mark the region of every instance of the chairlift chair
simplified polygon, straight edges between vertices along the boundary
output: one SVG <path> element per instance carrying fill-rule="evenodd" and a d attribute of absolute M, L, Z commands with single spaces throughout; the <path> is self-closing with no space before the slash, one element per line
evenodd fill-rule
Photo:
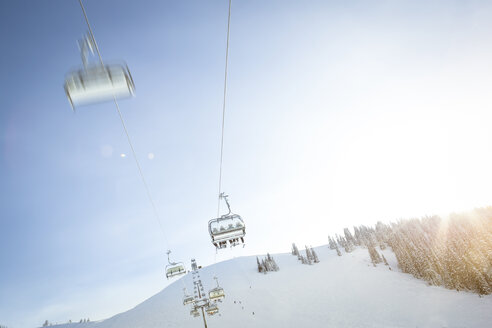
<path fill-rule="evenodd" d="M 192 296 L 186 295 L 183 299 L 183 305 L 187 305 L 193 303 L 194 301 L 194 297 Z"/>
<path fill-rule="evenodd" d="M 200 316 L 200 314 L 197 308 L 193 308 L 190 312 L 190 315 L 194 316 L 192 317 L 196 317 Z"/>
<path fill-rule="evenodd" d="M 225 293 L 222 287 L 220 287 L 218 281 L 217 277 L 214 277 L 217 283 L 217 287 L 214 288 L 209 291 L 209 299 L 212 301 L 217 302 L 217 301 L 221 302 L 221 300 L 225 297 Z"/>
<path fill-rule="evenodd" d="M 219 197 L 225 200 L 228 208 L 228 213 L 223 215 L 219 218 L 213 219 L 208 222 L 209 232 L 214 246 L 218 249 L 226 248 L 228 243 L 232 247 L 242 244 L 244 244 L 245 228 L 244 220 L 237 214 L 231 213 L 231 209 L 227 198 L 228 196 L 221 193 Z"/>
<path fill-rule="evenodd" d="M 77 106 L 97 103 L 117 99 L 128 98 L 134 96 L 135 92 L 135 88 L 134 83 L 128 68 L 126 65 L 101 65 L 99 64 L 69 72 L 65 80 L 64 88 L 68 99 L 73 109 Z"/>
<path fill-rule="evenodd" d="M 212 305 L 207 306 L 205 310 L 206 310 L 207 314 L 211 316 L 219 312 L 218 306 L 214 304 L 210 304 Z"/>
<path fill-rule="evenodd" d="M 184 294 L 183 301 L 183 305 L 186 305 L 194 303 L 194 301 L 195 301 L 193 296 L 187 294 L 186 292 L 186 288 L 184 288 Z"/>
<path fill-rule="evenodd" d="M 82 68 L 71 71 L 66 75 L 64 87 L 67 97 L 73 109 L 77 106 L 131 97 L 135 95 L 135 88 L 133 80 L 127 65 L 115 64 L 110 65 L 96 64 L 89 64 L 88 57 L 88 52 L 94 53 L 95 43 L 89 33 L 79 43 L 83 65 Z"/>
<path fill-rule="evenodd" d="M 172 252 L 169 250 L 167 251 L 168 259 L 168 265 L 166 265 L 166 277 L 167 279 L 175 277 L 186 273 L 186 269 L 183 263 L 181 262 L 171 262 L 170 259 L 169 254 Z"/>
<path fill-rule="evenodd" d="M 215 287 L 209 291 L 209 299 L 213 301 L 219 301 L 225 297 L 225 294 L 223 288 L 219 287 Z"/>

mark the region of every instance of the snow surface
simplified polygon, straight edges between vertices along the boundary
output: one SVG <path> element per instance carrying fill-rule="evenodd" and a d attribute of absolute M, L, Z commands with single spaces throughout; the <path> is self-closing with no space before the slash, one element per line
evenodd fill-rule
<path fill-rule="evenodd" d="M 393 253 L 388 249 L 383 252 L 393 270 L 382 264 L 375 267 L 371 264 L 367 249 L 357 249 L 353 252 L 340 257 L 326 246 L 315 248 L 321 262 L 313 265 L 304 265 L 289 253 L 273 255 L 281 271 L 264 274 L 257 273 L 256 256 L 241 257 L 219 263 L 199 270 L 205 289 L 214 287 L 213 275 L 217 275 L 226 295 L 225 300 L 219 304 L 220 316 L 206 317 L 209 327 L 357 327 L 492 327 L 492 295 L 481 297 L 472 293 L 455 291 L 433 286 L 398 271 Z M 182 306 L 183 283 L 191 293 L 193 289 L 191 272 L 133 309 L 100 322 L 58 325 L 57 328 L 122 328 L 203 327 L 202 317 L 193 318 L 189 314 L 190 306 Z"/>

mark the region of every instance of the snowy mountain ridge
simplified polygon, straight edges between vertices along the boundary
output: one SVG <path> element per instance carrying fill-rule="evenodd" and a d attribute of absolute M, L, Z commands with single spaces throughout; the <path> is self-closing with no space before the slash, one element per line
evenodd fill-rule
<path fill-rule="evenodd" d="M 219 314 L 207 318 L 208 327 L 406 327 L 491 327 L 492 317 L 492 295 L 480 297 L 476 294 L 445 289 L 441 287 L 430 286 L 426 283 L 398 270 L 395 256 L 388 248 L 382 252 L 390 265 L 381 264 L 373 267 L 367 249 L 359 248 L 340 257 L 326 245 L 314 248 L 321 262 L 311 265 L 304 265 L 290 253 L 272 255 L 281 270 L 276 272 L 258 273 L 256 257 L 251 256 L 236 258 L 200 269 L 202 281 L 206 289 L 214 287 L 213 275 L 217 275 L 226 295 L 224 301 L 219 304 Z M 56 328 L 118 328 L 203 327 L 203 318 L 190 316 L 190 307 L 182 304 L 184 285 L 190 291 L 194 290 L 190 272 L 157 294 L 130 310 L 99 322 L 77 323 L 57 325 Z"/>

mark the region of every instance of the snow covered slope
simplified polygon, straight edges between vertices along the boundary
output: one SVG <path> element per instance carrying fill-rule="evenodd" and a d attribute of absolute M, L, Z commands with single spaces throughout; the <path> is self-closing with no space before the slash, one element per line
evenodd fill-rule
<path fill-rule="evenodd" d="M 396 260 L 390 251 L 386 250 L 384 254 L 393 270 L 381 264 L 373 268 L 366 249 L 358 249 L 351 253 L 338 257 L 335 251 L 324 246 L 315 248 L 321 262 L 313 265 L 303 265 L 291 254 L 273 255 L 281 270 L 277 272 L 270 272 L 265 275 L 256 272 L 256 257 L 242 257 L 220 263 L 200 270 L 203 283 L 206 289 L 213 287 L 213 274 L 217 275 L 226 295 L 224 302 L 219 304 L 220 316 L 207 317 L 208 327 L 274 327 L 464 327 L 492 327 L 492 295 L 480 297 L 476 294 L 454 291 L 431 286 L 397 270 Z M 191 272 L 135 308 L 106 320 L 94 323 L 62 325 L 57 327 L 82 328 L 122 328 L 203 327 L 202 317 L 194 318 L 189 315 L 189 306 L 182 306 L 183 283 L 192 291 Z"/>

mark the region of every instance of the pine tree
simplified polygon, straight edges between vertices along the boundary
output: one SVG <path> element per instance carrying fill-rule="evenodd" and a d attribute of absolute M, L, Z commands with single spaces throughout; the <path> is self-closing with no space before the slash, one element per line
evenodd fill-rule
<path fill-rule="evenodd" d="M 310 265 L 314 264 L 312 262 L 312 259 L 308 257 L 306 259 L 306 264 Z"/>
<path fill-rule="evenodd" d="M 361 244 L 361 236 L 360 232 L 358 228 L 354 226 L 354 236 L 355 244 L 356 246 L 360 246 Z"/>
<path fill-rule="evenodd" d="M 351 233 L 348 228 L 344 228 L 344 232 L 345 238 L 347 242 L 347 243 L 351 243 L 351 244 L 355 245 L 356 242 L 355 239 Z"/>
<path fill-rule="evenodd" d="M 385 265 L 389 266 L 389 265 L 385 257 L 384 258 L 384 254 L 381 254 L 383 261 Z"/>
<path fill-rule="evenodd" d="M 48 320 L 45 320 L 44 324 L 43 322 L 43 327 L 47 327 L 49 324 Z"/>
<path fill-rule="evenodd" d="M 306 258 L 304 256 L 300 255 L 301 257 L 301 263 L 303 264 L 307 264 Z"/>
<path fill-rule="evenodd" d="M 336 243 L 330 235 L 328 238 L 329 244 L 329 248 L 333 250 L 336 249 Z"/>
<path fill-rule="evenodd" d="M 272 266 L 274 271 L 279 271 L 279 267 L 273 258 L 272 256 Z"/>
<path fill-rule="evenodd" d="M 339 245 L 344 248 L 345 248 L 346 244 L 346 241 L 344 237 L 339 237 L 341 236 L 336 235 L 338 245 Z"/>
<path fill-rule="evenodd" d="M 313 255 L 314 263 L 318 263 L 320 262 L 318 257 L 315 251 L 313 250 L 311 250 L 311 251 Z"/>
<path fill-rule="evenodd" d="M 261 263 L 262 265 L 262 271 L 265 275 L 267 273 L 268 269 L 265 259 L 263 259 Z"/>
<path fill-rule="evenodd" d="M 346 241 L 344 248 L 345 252 L 348 253 L 352 252 L 355 248 L 355 247 L 352 241 Z"/>
<path fill-rule="evenodd" d="M 292 255 L 298 256 L 299 254 L 299 252 L 297 247 L 294 242 L 292 245 Z"/>
<path fill-rule="evenodd" d="M 305 248 L 306 256 L 307 260 L 312 261 L 312 255 L 310 250 L 306 245 Z"/>
<path fill-rule="evenodd" d="M 260 263 L 258 256 L 257 259 L 258 272 L 266 274 L 267 272 L 272 271 L 279 271 L 279 268 L 273 257 L 268 253 L 267 254 L 266 258 L 262 259 Z"/>
<path fill-rule="evenodd" d="M 374 266 L 378 263 L 381 263 L 382 261 L 381 257 L 373 245 L 369 245 L 368 247 L 368 251 L 372 262 Z"/>

